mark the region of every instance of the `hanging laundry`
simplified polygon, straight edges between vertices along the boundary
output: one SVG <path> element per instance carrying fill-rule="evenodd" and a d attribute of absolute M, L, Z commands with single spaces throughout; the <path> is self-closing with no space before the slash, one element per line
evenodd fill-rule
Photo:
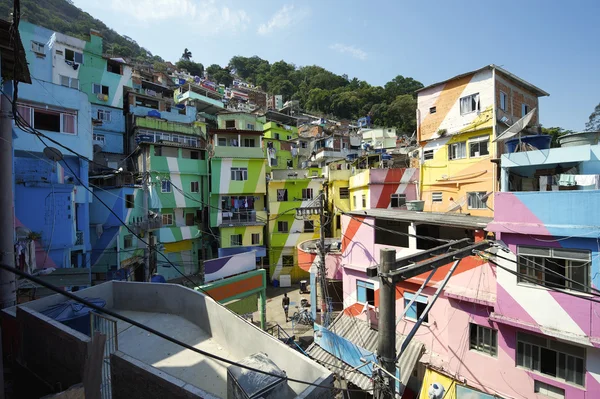
<path fill-rule="evenodd" d="M 564 174 L 560 174 L 562 175 L 559 175 L 558 184 L 560 186 L 572 186 L 576 185 L 575 175 Z"/>
<path fill-rule="evenodd" d="M 594 188 L 598 188 L 598 181 L 599 183 L 598 175 L 574 175 L 576 184 L 580 186 L 594 186 Z"/>
<path fill-rule="evenodd" d="M 102 236 L 103 232 L 103 225 L 101 224 L 97 224 L 96 227 L 96 232 L 98 239 Z"/>
<path fill-rule="evenodd" d="M 298 151 L 297 147 L 291 147 L 291 153 L 293 157 L 297 156 L 298 152 Z"/>

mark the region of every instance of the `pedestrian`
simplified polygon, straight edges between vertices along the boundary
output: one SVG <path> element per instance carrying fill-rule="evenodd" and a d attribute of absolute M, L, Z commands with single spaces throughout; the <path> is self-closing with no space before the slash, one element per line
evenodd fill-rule
<path fill-rule="evenodd" d="M 284 295 L 282 299 L 282 307 L 283 307 L 286 319 L 286 324 L 288 321 L 288 315 L 290 300 L 286 293 L 284 293 Z"/>

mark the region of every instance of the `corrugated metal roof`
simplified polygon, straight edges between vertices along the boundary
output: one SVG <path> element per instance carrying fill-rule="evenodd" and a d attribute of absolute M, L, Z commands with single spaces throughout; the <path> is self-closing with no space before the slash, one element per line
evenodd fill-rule
<path fill-rule="evenodd" d="M 369 324 L 365 321 L 341 313 L 328 328 L 328 330 L 352 342 L 362 348 L 373 353 L 377 352 L 378 331 L 371 328 Z M 338 367 L 347 372 L 345 377 L 349 381 L 363 389 L 372 389 L 372 378 L 359 371 L 350 371 L 353 367 L 345 363 L 332 354 L 321 348 L 317 343 L 313 343 L 307 350 L 307 354 L 316 361 L 321 362 L 325 367 L 332 368 Z M 409 344 L 397 363 L 397 367 L 401 371 L 400 380 L 405 387 L 414 368 L 424 351 L 424 345 L 420 342 L 413 339 Z M 399 351 L 406 337 L 396 333 L 396 351 Z"/>
<path fill-rule="evenodd" d="M 347 213 L 357 216 L 366 216 L 384 219 L 421 222 L 439 225 L 476 228 L 484 229 L 494 219 L 490 217 L 475 216 L 454 213 L 422 212 L 403 210 L 371 209 L 349 212 Z"/>

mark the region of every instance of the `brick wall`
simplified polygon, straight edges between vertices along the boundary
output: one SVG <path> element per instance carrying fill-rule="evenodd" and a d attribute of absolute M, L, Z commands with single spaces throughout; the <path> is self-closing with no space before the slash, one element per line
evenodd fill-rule
<path fill-rule="evenodd" d="M 503 77 L 499 73 L 496 77 L 496 99 L 497 117 L 499 119 L 505 116 L 509 117 L 513 123 L 522 117 L 522 105 L 523 103 L 528 105 L 530 110 L 539 107 L 537 95 L 530 90 L 515 82 Z M 503 92 L 508 95 L 507 109 L 505 111 L 500 108 L 501 104 L 500 93 Z M 536 112 L 531 123 L 534 124 L 538 123 L 538 118 L 539 112 Z"/>

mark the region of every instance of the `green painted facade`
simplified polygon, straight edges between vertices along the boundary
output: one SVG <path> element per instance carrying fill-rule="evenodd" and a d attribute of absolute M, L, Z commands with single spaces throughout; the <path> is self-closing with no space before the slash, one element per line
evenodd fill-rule
<path fill-rule="evenodd" d="M 292 161 L 291 168 L 297 168 L 297 157 L 293 156 L 292 151 L 292 144 L 289 140 L 295 140 L 298 136 L 298 132 L 297 128 L 276 123 L 277 122 L 269 122 L 264 125 L 263 129 L 264 135 L 263 139 L 264 145 L 263 144 L 264 149 L 263 156 L 267 159 L 266 172 L 269 173 L 273 170 L 280 169 L 288 169 L 288 161 Z M 269 160 L 268 143 L 272 143 L 273 148 L 275 152 L 275 162 Z"/>

